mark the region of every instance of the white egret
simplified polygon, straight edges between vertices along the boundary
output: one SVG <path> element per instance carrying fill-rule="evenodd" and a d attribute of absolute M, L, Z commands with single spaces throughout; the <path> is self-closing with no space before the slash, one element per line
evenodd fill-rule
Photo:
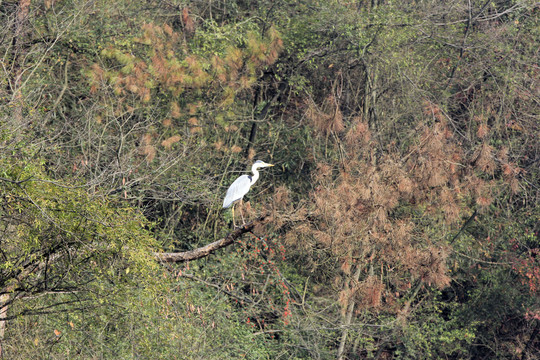
<path fill-rule="evenodd" d="M 242 200 L 244 195 L 249 191 L 251 186 L 257 181 L 259 177 L 259 173 L 258 169 L 261 168 L 274 166 L 274 165 L 258 160 L 252 165 L 251 172 L 252 170 L 253 175 L 243 175 L 236 179 L 231 185 L 227 191 L 223 204 L 223 208 L 228 208 L 232 206 L 233 226 L 236 227 L 235 223 L 234 214 L 234 204 Z M 242 219 L 244 224 L 246 223 L 241 212 Z"/>

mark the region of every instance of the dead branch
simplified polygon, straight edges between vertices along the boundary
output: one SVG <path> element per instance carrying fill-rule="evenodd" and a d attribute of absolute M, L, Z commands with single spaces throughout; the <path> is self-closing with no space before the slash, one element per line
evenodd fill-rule
<path fill-rule="evenodd" d="M 214 242 L 199 248 L 185 252 L 167 253 L 154 253 L 154 255 L 160 262 L 175 263 L 199 259 L 207 256 L 218 250 L 231 244 L 245 233 L 250 232 L 258 225 L 263 224 L 268 217 L 268 215 L 264 215 L 236 229 L 223 238 Z"/>

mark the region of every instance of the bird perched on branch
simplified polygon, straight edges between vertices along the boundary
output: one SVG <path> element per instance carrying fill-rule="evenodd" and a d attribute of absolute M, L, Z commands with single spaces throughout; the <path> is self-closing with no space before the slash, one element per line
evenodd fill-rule
<path fill-rule="evenodd" d="M 235 223 L 234 214 L 234 204 L 242 200 L 244 195 L 249 191 L 251 186 L 257 181 L 259 177 L 259 173 L 258 169 L 261 168 L 274 166 L 274 165 L 258 160 L 252 165 L 251 172 L 252 170 L 253 175 L 243 175 L 236 179 L 231 185 L 227 191 L 223 204 L 223 208 L 228 208 L 232 206 L 233 226 L 236 227 Z M 244 224 L 246 223 L 241 212 L 242 219 Z"/>

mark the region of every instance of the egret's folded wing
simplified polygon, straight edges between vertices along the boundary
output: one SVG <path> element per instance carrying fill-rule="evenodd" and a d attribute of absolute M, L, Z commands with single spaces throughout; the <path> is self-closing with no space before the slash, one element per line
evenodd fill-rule
<path fill-rule="evenodd" d="M 248 175 L 242 175 L 237 179 L 233 182 L 227 191 L 223 204 L 223 208 L 227 208 L 231 206 L 235 202 L 239 200 L 249 191 L 251 184 L 251 177 Z"/>

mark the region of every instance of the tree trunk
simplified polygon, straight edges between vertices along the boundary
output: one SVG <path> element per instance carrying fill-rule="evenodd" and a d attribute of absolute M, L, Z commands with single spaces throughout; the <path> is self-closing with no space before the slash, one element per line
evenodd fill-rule
<path fill-rule="evenodd" d="M 267 102 L 261 112 L 257 115 L 255 120 L 253 121 L 247 146 L 245 151 L 245 155 L 249 158 L 250 152 L 254 145 L 256 137 L 258 126 L 258 121 L 263 121 L 266 117 L 271 107 L 279 98 L 286 88 L 287 84 L 283 81 L 279 85 L 277 93 L 273 97 L 272 99 Z M 257 104 L 257 97 L 254 102 L 254 109 Z"/>
<path fill-rule="evenodd" d="M 354 311 L 355 303 L 352 298 L 349 302 L 345 316 L 343 325 L 343 329 L 339 346 L 337 354 L 337 360 L 344 360 L 343 356 L 345 349 L 346 342 L 348 334 L 348 329 L 351 323 Z M 350 289 L 355 286 L 356 283 L 358 283 L 361 272 L 362 267 L 358 264 L 355 272 L 352 278 L 349 282 L 347 286 Z"/>
<path fill-rule="evenodd" d="M 3 294 L 1 295 L 0 296 L 0 359 L 3 358 L 3 344 L 6 325 L 6 320 L 4 320 L 7 316 L 9 296 L 8 294 Z"/>
<path fill-rule="evenodd" d="M 27 22 L 31 1 L 29 0 L 20 0 L 16 12 L 13 36 L 12 40 L 11 89 L 13 106 L 13 119 L 18 124 L 22 124 L 22 110 L 23 108 L 21 86 L 22 81 L 23 67 L 22 63 L 24 58 L 23 51 L 23 39 L 27 31 Z"/>

